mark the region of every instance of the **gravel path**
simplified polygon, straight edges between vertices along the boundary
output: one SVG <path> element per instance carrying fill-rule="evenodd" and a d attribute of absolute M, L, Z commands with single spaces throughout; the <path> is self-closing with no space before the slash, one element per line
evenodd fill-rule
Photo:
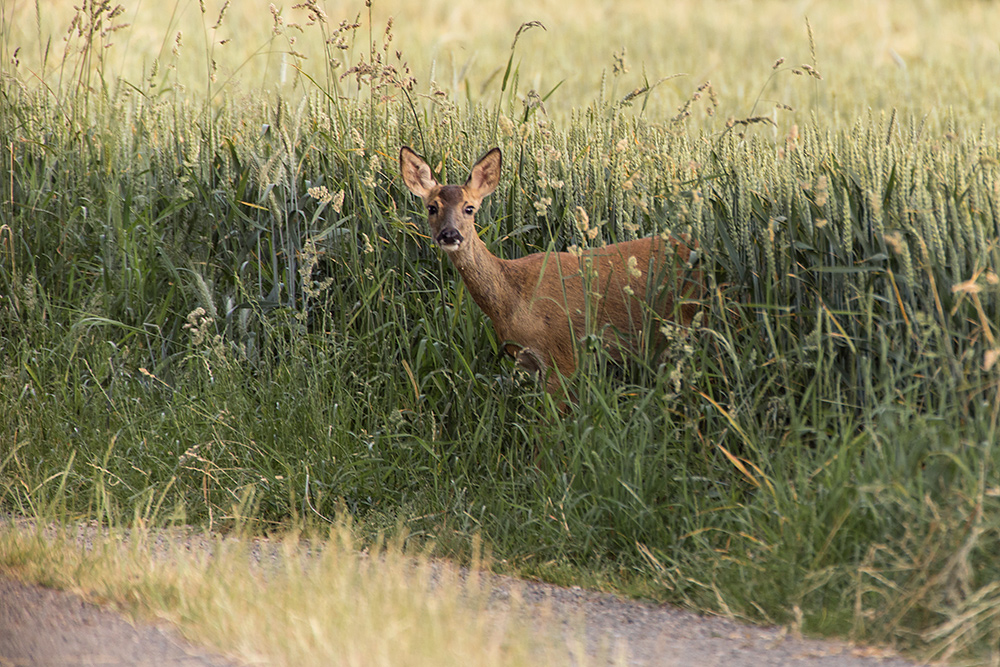
<path fill-rule="evenodd" d="M 574 588 L 570 589 L 544 584 L 523 582 L 501 577 L 494 585 L 500 596 L 507 590 L 517 587 L 524 602 L 524 611 L 534 617 L 548 620 L 554 631 L 561 627 L 568 637 L 582 626 L 590 654 L 606 655 L 614 662 L 623 655 L 625 664 L 654 667 L 763 667 L 793 665 L 799 667 L 841 666 L 846 667 L 903 667 L 918 664 L 903 659 L 888 651 L 864 647 L 856 647 L 841 641 L 810 639 L 792 636 L 783 628 L 753 626 L 717 617 L 709 617 L 669 606 L 619 598 L 613 595 Z"/>
<path fill-rule="evenodd" d="M 795 638 L 780 629 L 749 626 L 719 618 L 705 617 L 666 606 L 625 600 L 606 594 L 517 581 L 501 577 L 495 583 L 494 600 L 502 608 L 513 587 L 519 589 L 524 613 L 535 615 L 553 631 L 573 638 L 583 628 L 588 653 L 608 656 L 614 664 L 624 657 L 625 664 L 646 666 L 749 667 L 787 666 L 902 667 L 915 664 L 876 650 L 854 647 L 843 642 Z M 130 623 L 112 611 L 87 603 L 76 595 L 0 578 L 0 667 L 30 667 L 46 665 L 173 665 L 187 667 L 229 667 L 241 664 L 190 645 L 171 630 L 140 623 Z"/>
<path fill-rule="evenodd" d="M 0 577 L 0 667 L 70 666 L 75 665 L 126 666 L 228 667 L 237 664 L 194 647 L 180 639 L 173 631 L 146 624 L 133 625 L 117 614 L 84 601 L 78 596 Z"/>
<path fill-rule="evenodd" d="M 555 635 L 570 652 L 607 657 L 608 663 L 646 666 L 749 667 L 792 665 L 799 667 L 902 667 L 916 665 L 889 652 L 830 640 L 803 639 L 781 629 L 752 626 L 716 617 L 706 617 L 665 605 L 618 598 L 614 595 L 518 580 L 509 577 L 485 575 L 482 582 L 491 588 L 491 604 L 500 612 L 512 607 L 530 618 L 530 625 Z M 15 581 L 0 574 L 0 667 L 56 665 L 166 665 L 232 667 L 242 663 L 187 644 L 172 629 L 128 621 L 115 612 L 90 604 L 76 595 Z M 192 538 L 194 548 L 208 548 L 202 538 Z M 258 542 L 252 552 L 265 553 L 269 550 Z M 571 655 L 569 664 L 579 664 Z M 587 646 L 579 646 L 581 636 Z"/>

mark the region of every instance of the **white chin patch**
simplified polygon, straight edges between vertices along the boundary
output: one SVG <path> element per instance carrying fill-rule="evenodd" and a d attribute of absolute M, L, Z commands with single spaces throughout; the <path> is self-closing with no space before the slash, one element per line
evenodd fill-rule
<path fill-rule="evenodd" d="M 454 252 L 458 250 L 461 245 L 461 241 L 447 244 L 439 244 L 442 250 L 449 252 Z"/>

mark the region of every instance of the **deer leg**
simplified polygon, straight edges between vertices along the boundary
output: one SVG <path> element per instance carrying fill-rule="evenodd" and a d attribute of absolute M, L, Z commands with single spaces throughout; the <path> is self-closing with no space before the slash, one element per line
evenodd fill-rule
<path fill-rule="evenodd" d="M 524 347 L 519 350 L 514 356 L 516 363 L 533 376 L 537 378 L 544 378 L 548 365 L 540 354 L 532 348 Z"/>

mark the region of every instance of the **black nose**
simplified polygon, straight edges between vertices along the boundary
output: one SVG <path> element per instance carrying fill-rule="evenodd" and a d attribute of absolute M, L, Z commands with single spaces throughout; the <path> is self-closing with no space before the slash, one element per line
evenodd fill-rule
<path fill-rule="evenodd" d="M 436 240 L 439 245 L 444 246 L 457 245 L 461 243 L 464 239 L 457 229 L 453 228 L 448 228 L 441 231 L 438 235 Z"/>

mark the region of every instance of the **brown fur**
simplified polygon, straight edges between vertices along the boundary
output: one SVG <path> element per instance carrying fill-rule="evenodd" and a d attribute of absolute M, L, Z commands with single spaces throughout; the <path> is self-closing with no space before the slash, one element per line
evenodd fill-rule
<path fill-rule="evenodd" d="M 442 185 L 436 182 L 426 162 L 406 146 L 400 152 L 401 173 L 408 188 L 425 201 L 432 238 L 445 249 L 476 303 L 492 321 L 499 339 L 506 344 L 506 351 L 528 370 L 545 375 L 549 368 L 570 376 L 577 366 L 576 340 L 589 333 L 600 333 L 613 352 L 622 346 L 632 346 L 635 338 L 642 335 L 644 314 L 651 304 L 660 317 L 689 324 L 700 306 L 688 300 L 701 297 L 701 273 L 688 267 L 693 244 L 671 237 L 665 241 L 657 237 L 639 239 L 581 252 L 580 257 L 568 252 L 537 253 L 509 261 L 495 257 L 476 233 L 474 217 L 483 199 L 494 191 L 499 181 L 502 157 L 496 147 L 478 161 L 465 185 Z M 548 391 L 556 391 L 560 383 L 553 373 L 547 380 Z M 647 285 L 656 285 L 658 294 L 647 294 Z M 685 302 L 674 306 L 677 293 Z M 452 247 L 457 233 L 460 237 L 457 247 Z"/>

